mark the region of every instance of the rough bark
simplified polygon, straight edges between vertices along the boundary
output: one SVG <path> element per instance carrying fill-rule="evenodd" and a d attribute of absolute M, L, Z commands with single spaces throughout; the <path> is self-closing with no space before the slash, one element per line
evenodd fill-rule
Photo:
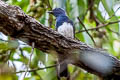
<path fill-rule="evenodd" d="M 120 61 L 107 53 L 101 50 L 93 48 L 77 40 L 69 39 L 63 36 L 57 32 L 50 28 L 43 25 L 33 18 L 25 14 L 19 7 L 15 6 L 9 5 L 0 0 L 0 31 L 7 35 L 12 37 L 15 38 L 19 39 L 26 42 L 27 44 L 32 45 L 32 41 L 33 42 L 35 43 L 35 47 L 39 49 L 44 52 L 51 53 L 55 53 L 61 60 L 65 60 L 72 64 L 77 65 L 77 66 L 82 68 L 89 72 L 99 76 L 105 77 L 103 76 L 108 76 L 108 72 L 107 74 L 100 73 L 102 72 L 97 71 L 93 68 L 89 67 L 89 65 L 88 65 L 79 59 L 81 54 L 84 54 L 85 51 L 90 51 L 98 53 L 103 54 L 111 59 L 114 63 L 114 67 L 112 68 L 112 72 L 109 73 L 109 75 L 116 75 L 116 73 L 119 77 L 120 74 L 117 74 L 118 73 L 120 72 Z"/>

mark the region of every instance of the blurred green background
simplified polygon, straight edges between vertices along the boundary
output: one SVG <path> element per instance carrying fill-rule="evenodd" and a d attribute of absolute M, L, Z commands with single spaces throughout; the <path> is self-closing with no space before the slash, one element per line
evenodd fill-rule
<path fill-rule="evenodd" d="M 65 9 L 70 19 L 73 20 L 76 30 L 76 38 L 80 40 L 85 43 L 94 47 L 102 48 L 106 50 L 111 54 L 119 59 L 120 57 L 120 27 L 119 23 L 109 24 L 111 25 L 106 25 L 96 29 L 96 27 L 98 27 L 102 25 L 112 23 L 110 22 L 118 21 L 120 18 L 120 1 L 118 0 L 5 0 L 8 4 L 13 5 L 19 6 L 24 12 L 30 16 L 31 16 L 36 19 L 41 23 L 45 25 L 54 29 L 55 25 L 55 17 L 52 17 L 54 16 L 48 14 L 47 11 L 51 10 L 57 7 L 60 7 Z M 56 59 L 51 55 L 43 52 L 37 49 L 33 49 L 33 53 L 31 56 L 32 51 L 32 47 L 18 40 L 14 40 L 8 36 L 3 35 L 5 34 L 0 33 L 0 63 L 2 64 L 6 63 L 8 67 L 0 66 L 1 71 L 2 69 L 3 71 L 3 76 L 1 73 L 0 78 L 0 80 L 51 80 L 57 80 L 55 67 L 42 69 L 41 68 L 54 65 L 56 63 Z M 100 79 L 96 76 L 85 71 L 84 70 L 72 65 L 69 65 L 69 69 L 71 80 L 97 80 Z M 84 31 L 84 27 L 80 24 L 77 18 L 78 16 L 84 24 L 87 29 L 95 28 L 91 30 L 89 30 L 89 34 L 91 35 L 95 42 L 95 44 L 94 45 L 93 41 L 88 34 Z M 34 71 L 27 72 L 26 76 L 25 74 L 27 70 L 32 70 Z M 10 73 L 13 72 L 14 74 Z"/>

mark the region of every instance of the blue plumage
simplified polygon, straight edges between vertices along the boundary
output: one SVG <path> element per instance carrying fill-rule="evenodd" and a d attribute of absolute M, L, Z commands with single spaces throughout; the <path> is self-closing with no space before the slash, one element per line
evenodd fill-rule
<path fill-rule="evenodd" d="M 56 17 L 56 26 L 55 26 L 57 31 L 61 34 L 65 36 L 70 38 L 74 38 L 75 32 L 75 31 L 72 20 L 70 20 L 66 14 L 66 13 L 63 9 L 59 8 L 56 8 L 51 11 L 48 12 L 52 14 Z"/>
<path fill-rule="evenodd" d="M 56 28 L 58 28 L 60 26 L 65 22 L 70 23 L 73 27 L 73 22 L 65 15 L 61 15 L 57 17 L 56 18 Z"/>

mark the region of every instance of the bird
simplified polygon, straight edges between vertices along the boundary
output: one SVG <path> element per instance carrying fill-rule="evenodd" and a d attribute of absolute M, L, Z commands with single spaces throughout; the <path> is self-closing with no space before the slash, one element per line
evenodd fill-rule
<path fill-rule="evenodd" d="M 49 11 L 47 12 L 55 16 L 56 18 L 56 26 L 55 27 L 58 32 L 64 36 L 68 38 L 74 38 L 75 36 L 75 28 L 72 20 L 69 19 L 64 9 L 60 8 L 56 8 L 51 11 Z"/>
<path fill-rule="evenodd" d="M 75 29 L 72 19 L 71 21 L 67 15 L 65 10 L 61 8 L 56 8 L 51 11 L 48 11 L 49 14 L 51 14 L 56 17 L 56 23 L 55 27 L 56 31 L 65 37 L 73 39 L 75 38 Z M 58 80 L 60 80 L 61 77 L 67 77 L 67 80 L 69 80 L 69 74 L 67 66 L 68 65 L 65 61 L 64 63 L 60 63 L 60 65 L 58 67 L 58 72 L 57 70 L 58 74 L 57 72 L 58 76 Z M 61 59 L 60 61 L 62 61 Z"/>

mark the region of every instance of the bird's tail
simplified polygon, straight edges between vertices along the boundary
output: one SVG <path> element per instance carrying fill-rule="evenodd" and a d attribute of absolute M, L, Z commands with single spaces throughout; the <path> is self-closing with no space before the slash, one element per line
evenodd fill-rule
<path fill-rule="evenodd" d="M 65 62 L 58 62 L 57 70 L 57 74 L 58 80 L 62 79 L 60 78 L 66 78 L 64 79 L 69 80 L 69 75 L 68 68 L 68 64 Z"/>

